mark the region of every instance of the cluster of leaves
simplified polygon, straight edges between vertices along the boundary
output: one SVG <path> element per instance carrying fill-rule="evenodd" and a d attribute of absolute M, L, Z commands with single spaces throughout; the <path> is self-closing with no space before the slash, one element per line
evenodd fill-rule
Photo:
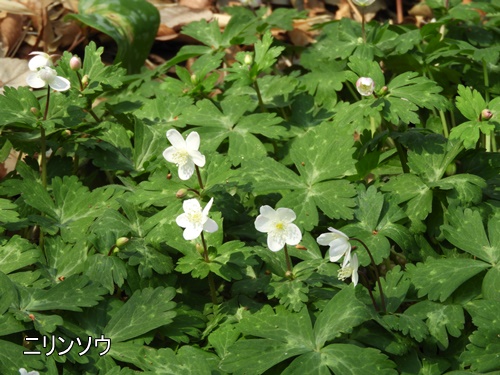
<path fill-rule="evenodd" d="M 183 32 L 201 43 L 183 47 L 171 61 L 151 72 L 129 75 L 119 64 L 106 66 L 101 62 L 102 47 L 87 46 L 80 72 L 70 70 L 70 53 L 64 53 L 57 66 L 58 74 L 69 78 L 73 89 L 52 95 L 44 117 L 47 95 L 24 88 L 6 88 L 0 99 L 1 159 L 13 148 L 21 153 L 16 169 L 0 183 L 0 373 L 10 374 L 22 367 L 49 374 L 123 374 L 141 372 L 155 374 L 368 374 L 456 374 L 499 372 L 500 332 L 500 155 L 495 151 L 500 113 L 498 78 L 498 4 L 479 2 L 467 5 L 452 1 L 449 10 L 431 1 L 438 21 L 420 27 L 367 23 L 367 42 L 362 41 L 360 24 L 346 18 L 324 25 L 317 43 L 302 50 L 299 61 L 284 72 L 277 68 L 281 61 L 293 61 L 297 51 L 271 38 L 270 27 L 290 29 L 293 19 L 304 16 L 292 10 L 280 10 L 265 18 L 265 8 L 254 12 L 241 7 L 228 8 L 232 18 L 222 33 L 216 22 L 199 21 L 186 26 Z M 267 250 L 265 237 L 256 231 L 253 223 L 261 205 L 293 208 L 303 236 L 300 246 L 289 248 L 293 269 L 290 276 L 283 253 Z M 315 240 L 330 225 L 362 241 L 372 250 L 374 265 L 362 248 L 356 249 L 361 266 L 361 282 L 356 287 L 337 280 L 338 265 L 329 262 L 326 248 L 320 248 Z M 207 162 L 200 175 L 183 182 L 178 178 L 176 165 L 169 165 L 161 156 L 168 143 L 164 134 L 172 127 L 187 134 L 196 129 Z M 185 241 L 175 219 L 182 211 L 182 200 L 195 197 L 205 202 L 214 197 L 211 217 L 218 223 L 219 231 L 205 235 L 209 260 L 201 256 L 202 240 Z M 376 83 L 375 96 L 359 98 L 354 85 L 358 77 L 371 77 Z M 107 355 L 101 346 L 81 355 L 89 339 L 103 336 L 112 340 Z M 46 167 L 47 187 L 41 177 L 43 141 L 52 151 Z M 218 304 L 211 303 L 208 280 L 213 275 Z M 181 63 L 192 56 L 197 59 L 188 71 Z M 381 289 L 376 288 L 376 274 L 381 274 Z M 226 52 L 239 48 L 234 60 Z M 22 355 L 26 351 L 40 351 L 41 355 Z M 175 66 L 175 76 L 165 74 Z M 82 76 L 89 82 L 80 86 Z"/>

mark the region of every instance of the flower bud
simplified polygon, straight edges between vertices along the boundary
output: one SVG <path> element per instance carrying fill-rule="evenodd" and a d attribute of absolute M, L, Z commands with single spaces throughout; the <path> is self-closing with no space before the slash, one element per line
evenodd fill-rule
<path fill-rule="evenodd" d="M 203 246 L 199 243 L 196 243 L 195 247 L 198 253 L 203 255 L 204 251 L 204 250 Z"/>
<path fill-rule="evenodd" d="M 488 109 L 483 109 L 480 116 L 480 121 L 486 121 L 490 119 L 491 119 L 492 115 L 493 115 L 491 111 Z"/>
<path fill-rule="evenodd" d="M 179 189 L 176 193 L 176 198 L 184 198 L 187 194 L 187 190 L 188 189 L 183 188 Z"/>
<path fill-rule="evenodd" d="M 35 107 L 31 107 L 30 110 L 30 112 L 36 116 L 36 117 L 40 117 L 41 115 L 40 110 Z"/>
<path fill-rule="evenodd" d="M 245 64 L 250 66 L 251 64 L 252 66 L 253 60 L 253 56 L 249 53 L 247 53 L 244 58 L 244 62 Z"/>
<path fill-rule="evenodd" d="M 376 1 L 374 0 L 353 0 L 353 3 L 357 5 L 358 6 L 362 7 L 366 7 L 374 3 Z"/>
<path fill-rule="evenodd" d="M 456 164 L 455 162 L 451 162 L 447 167 L 445 172 L 446 176 L 451 176 L 456 174 L 457 168 Z"/>
<path fill-rule="evenodd" d="M 119 248 L 123 246 L 127 243 L 129 242 L 129 238 L 125 237 L 121 237 L 117 239 L 115 243 L 116 248 Z"/>
<path fill-rule="evenodd" d="M 61 131 L 61 136 L 66 137 L 64 138 L 70 137 L 72 133 L 69 129 L 64 129 L 66 130 Z"/>
<path fill-rule="evenodd" d="M 82 65 L 81 58 L 75 55 L 70 59 L 70 63 L 69 63 L 71 70 L 76 71 L 80 70 Z"/>
<path fill-rule="evenodd" d="M 83 87 L 86 88 L 88 86 L 89 82 L 89 77 L 88 75 L 84 75 L 82 78 L 81 82 Z"/>
<path fill-rule="evenodd" d="M 191 77 L 191 83 L 196 84 L 197 78 L 196 74 L 192 74 Z"/>
<path fill-rule="evenodd" d="M 356 83 L 356 87 L 359 94 L 363 96 L 368 96 L 372 95 L 373 91 L 374 91 L 375 85 L 374 81 L 372 79 L 368 77 L 360 77 L 357 81 Z"/>

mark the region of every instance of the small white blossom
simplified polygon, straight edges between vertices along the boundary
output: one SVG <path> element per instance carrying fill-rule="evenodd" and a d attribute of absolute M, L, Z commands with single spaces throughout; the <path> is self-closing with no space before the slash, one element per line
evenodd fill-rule
<path fill-rule="evenodd" d="M 362 7 L 366 7 L 374 3 L 376 1 L 374 0 L 353 0 L 353 3 L 357 5 L 358 6 Z"/>
<path fill-rule="evenodd" d="M 27 76 L 26 81 L 29 86 L 33 88 L 40 88 L 44 87 L 48 85 L 53 89 L 57 91 L 67 91 L 70 87 L 70 82 L 65 78 L 58 76 L 56 70 L 51 67 L 47 66 L 42 66 L 36 71 L 32 72 Z"/>
<path fill-rule="evenodd" d="M 32 71 L 36 71 L 40 68 L 46 66 L 52 67 L 53 63 L 50 56 L 46 53 L 37 51 L 30 53 L 30 55 L 36 55 L 36 56 L 30 59 L 28 66 L 31 72 Z"/>
<path fill-rule="evenodd" d="M 204 231 L 211 233 L 218 230 L 218 225 L 214 220 L 208 217 L 209 211 L 213 203 L 213 199 L 212 197 L 203 210 L 198 200 L 193 198 L 193 199 L 184 200 L 183 205 L 184 212 L 176 218 L 176 222 L 181 228 L 185 228 L 183 234 L 184 240 L 192 240 L 200 236 L 203 230 Z"/>
<path fill-rule="evenodd" d="M 266 204 L 265 206 L 260 207 L 260 214 L 255 221 L 255 226 L 258 231 L 268 234 L 267 243 L 270 250 L 275 252 L 281 250 L 285 244 L 292 245 L 296 245 L 301 241 L 302 237 L 300 230 L 296 225 L 292 223 L 296 218 L 294 211 L 288 208 L 279 208 L 275 210 Z"/>
<path fill-rule="evenodd" d="M 240 0 L 241 4 L 244 6 L 250 7 L 252 8 L 256 8 L 260 6 L 262 2 L 260 1 L 262 0 Z"/>
<path fill-rule="evenodd" d="M 38 371 L 34 371 L 26 372 L 28 371 L 24 368 L 20 368 L 19 371 L 20 375 L 39 375 L 39 372 Z"/>
<path fill-rule="evenodd" d="M 179 167 L 178 172 L 180 180 L 188 180 L 193 174 L 195 169 L 195 165 L 202 167 L 205 165 L 205 156 L 198 151 L 200 144 L 200 138 L 198 133 L 194 131 L 189 134 L 185 140 L 179 132 L 173 128 L 167 131 L 166 135 L 172 146 L 168 147 L 163 153 L 163 157 L 169 162 L 176 164 Z"/>
<path fill-rule="evenodd" d="M 372 95 L 373 92 L 375 87 L 375 84 L 372 78 L 366 77 L 361 77 L 357 80 L 356 85 L 356 87 L 359 94 L 363 96 L 368 96 Z"/>
<path fill-rule="evenodd" d="M 348 236 L 342 232 L 331 227 L 327 229 L 331 232 L 321 234 L 317 239 L 317 243 L 324 246 L 330 246 L 329 253 L 330 261 L 335 262 L 339 260 L 342 256 L 346 255 L 346 257 L 350 257 L 351 246 Z"/>
<path fill-rule="evenodd" d="M 353 254 L 353 255 L 348 257 L 346 256 L 342 265 L 342 267 L 338 272 L 338 280 L 344 280 L 350 276 L 355 287 L 357 284 L 359 279 L 358 270 L 359 264 L 357 254 Z"/>

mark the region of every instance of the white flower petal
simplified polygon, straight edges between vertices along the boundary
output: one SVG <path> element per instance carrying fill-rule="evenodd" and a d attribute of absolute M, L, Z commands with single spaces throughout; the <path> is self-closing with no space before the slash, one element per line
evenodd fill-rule
<path fill-rule="evenodd" d="M 276 211 L 276 213 L 279 218 L 279 220 L 288 223 L 290 223 L 296 219 L 296 215 L 294 211 L 288 208 L 278 208 Z"/>
<path fill-rule="evenodd" d="M 339 260 L 345 254 L 350 251 L 351 247 L 349 243 L 345 239 L 341 238 L 336 238 L 335 240 L 330 243 L 329 255 L 330 259 L 331 262 L 335 262 Z"/>
<path fill-rule="evenodd" d="M 351 278 L 354 285 L 355 286 L 356 286 L 359 280 L 358 268 L 359 266 L 357 255 L 358 254 L 354 254 L 351 260 L 352 274 Z"/>
<path fill-rule="evenodd" d="M 52 60 L 51 60 L 49 55 L 43 52 L 37 51 L 30 53 L 30 55 L 36 55 L 35 57 L 31 58 L 28 64 L 29 69 L 32 71 L 36 71 L 40 68 L 44 66 L 53 66 Z"/>
<path fill-rule="evenodd" d="M 186 143 L 181 134 L 175 129 L 171 129 L 167 131 L 166 135 L 168 140 L 169 140 L 173 147 L 180 149 L 186 149 Z"/>
<path fill-rule="evenodd" d="M 200 167 L 204 167 L 206 162 L 205 156 L 198 151 L 196 150 L 188 150 L 189 155 L 194 164 Z"/>
<path fill-rule="evenodd" d="M 285 232 L 285 239 L 287 244 L 290 245 L 296 245 L 301 241 L 302 237 L 302 236 L 301 232 L 297 225 L 293 224 L 290 224 L 286 227 Z"/>
<path fill-rule="evenodd" d="M 267 242 L 268 247 L 271 251 L 276 252 L 280 250 L 284 247 L 285 243 L 285 239 L 284 237 L 280 235 L 276 235 L 276 233 L 272 232 L 271 231 L 268 235 Z"/>
<path fill-rule="evenodd" d="M 195 131 L 192 131 L 187 137 L 185 142 L 186 142 L 187 149 L 195 151 L 199 149 L 200 143 L 200 138 L 199 134 Z"/>
<path fill-rule="evenodd" d="M 176 221 L 177 225 L 181 227 L 182 228 L 186 228 L 191 225 L 191 224 L 186 213 L 182 213 L 181 215 L 177 216 Z"/>
<path fill-rule="evenodd" d="M 192 175 L 193 175 L 195 170 L 195 166 L 192 160 L 188 159 L 186 163 L 182 165 L 179 165 L 178 172 L 179 178 L 182 180 L 186 180 L 190 179 Z"/>
<path fill-rule="evenodd" d="M 260 207 L 260 214 L 269 218 L 270 218 L 274 219 L 276 215 L 276 211 L 271 207 L 267 205 L 265 205 Z"/>
<path fill-rule="evenodd" d="M 203 230 L 207 232 L 212 233 L 218 230 L 218 226 L 216 222 L 212 219 L 208 218 L 203 227 Z"/>
<path fill-rule="evenodd" d="M 202 210 L 200 204 L 196 198 L 192 198 L 192 199 L 185 200 L 183 203 L 183 209 L 185 212 L 186 213 L 193 213 L 200 212 L 200 214 Z"/>
<path fill-rule="evenodd" d="M 256 218 L 255 223 L 255 228 L 260 232 L 264 233 L 268 233 L 272 228 L 272 221 L 267 217 L 263 215 L 260 215 Z"/>
<path fill-rule="evenodd" d="M 214 198 L 212 197 L 207 204 L 203 210 L 203 214 L 204 216 L 208 216 L 208 214 L 210 210 L 214 200 Z"/>
<path fill-rule="evenodd" d="M 49 84 L 49 86 L 53 89 L 57 91 L 66 91 L 71 88 L 70 87 L 70 81 L 65 78 L 58 76 L 56 76 Z"/>
<path fill-rule="evenodd" d="M 168 162 L 175 163 L 173 156 L 177 151 L 176 150 L 173 146 L 171 146 L 164 150 L 163 155 L 163 156 Z"/>
<path fill-rule="evenodd" d="M 336 239 L 338 237 L 333 233 L 323 233 L 316 240 L 319 245 L 328 246 L 330 246 L 330 243 Z"/>
<path fill-rule="evenodd" d="M 343 237 L 347 239 L 349 239 L 349 237 L 344 233 L 343 232 L 332 227 L 329 227 L 328 230 L 334 234 L 339 235 L 337 236 Z"/>
<path fill-rule="evenodd" d="M 45 86 L 46 84 L 46 82 L 40 78 L 37 72 L 35 72 L 28 74 L 28 76 L 26 78 L 26 82 L 30 87 L 35 88 L 41 88 Z"/>
<path fill-rule="evenodd" d="M 183 238 L 186 240 L 191 240 L 195 239 L 200 236 L 201 233 L 203 228 L 201 227 L 196 227 L 188 226 L 183 232 Z"/>

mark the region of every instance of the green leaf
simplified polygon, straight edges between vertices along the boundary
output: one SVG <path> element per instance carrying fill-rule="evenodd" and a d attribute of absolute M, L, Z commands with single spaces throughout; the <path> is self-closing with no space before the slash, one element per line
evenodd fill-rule
<path fill-rule="evenodd" d="M 31 355 L 24 355 L 23 352 L 28 350 L 24 347 L 5 340 L 0 340 L 0 372 L 3 374 L 18 374 L 20 368 L 25 368 L 31 370 L 42 370 L 44 367 L 42 362 L 39 356 Z"/>
<path fill-rule="evenodd" d="M 453 189 L 455 190 L 454 194 L 450 194 L 450 198 L 454 198 L 456 196 L 459 200 L 461 204 L 479 204 L 482 199 L 482 191 L 487 185 L 486 181 L 480 177 L 475 175 L 464 173 L 459 174 L 447 177 L 435 183 L 435 185 L 444 190 L 449 190 Z"/>
<path fill-rule="evenodd" d="M 90 279 L 99 283 L 108 290 L 111 295 L 115 291 L 115 285 L 121 288 L 127 275 L 127 271 L 125 263 L 120 259 L 115 256 L 109 256 L 101 254 L 94 254 L 88 258 L 85 267 L 85 275 L 89 277 Z"/>
<path fill-rule="evenodd" d="M 326 342 L 334 339 L 344 333 L 348 333 L 352 332 L 353 328 L 363 323 L 371 318 L 371 314 L 366 305 L 356 298 L 354 286 L 348 286 L 343 289 L 334 296 L 327 304 L 321 313 L 318 317 L 314 326 L 316 348 L 323 347 Z"/>
<path fill-rule="evenodd" d="M 472 321 L 479 328 L 469 337 L 470 343 L 466 348 L 467 350 L 462 354 L 460 358 L 466 365 L 470 365 L 472 370 L 483 373 L 500 370 L 500 359 L 498 355 L 500 351 L 500 322 L 498 318 L 498 311 L 500 311 L 500 302 L 488 300 L 476 300 L 468 303 L 465 307 L 467 311 L 472 317 Z"/>
<path fill-rule="evenodd" d="M 396 311 L 403 302 L 410 287 L 411 283 L 409 279 L 404 272 L 401 271 L 401 267 L 397 265 L 384 276 L 381 280 L 382 287 L 385 299 L 386 311 L 389 313 L 397 312 Z M 377 289 L 374 294 L 376 297 L 381 298 Z"/>
<path fill-rule="evenodd" d="M 500 268 L 498 264 L 496 266 L 491 268 L 486 274 L 483 280 L 482 289 L 482 293 L 484 298 L 490 300 L 500 301 L 500 288 L 497 288 L 498 285 L 500 285 Z"/>
<path fill-rule="evenodd" d="M 273 40 L 271 32 L 268 29 L 264 34 L 261 40 L 257 41 L 254 46 L 255 51 L 255 55 L 254 62 L 257 68 L 258 72 L 262 72 L 269 68 L 274 64 L 281 53 L 284 49 L 284 47 L 271 47 Z"/>
<path fill-rule="evenodd" d="M 448 348 L 449 344 L 448 334 L 454 337 L 459 337 L 464 329 L 465 319 L 462 307 L 458 305 L 445 305 L 429 301 L 423 301 L 409 307 L 405 313 L 405 314 L 425 320 L 430 333 L 437 341 L 442 350 Z"/>
<path fill-rule="evenodd" d="M 128 263 L 132 266 L 139 266 L 138 270 L 140 277 L 149 278 L 153 276 L 153 270 L 159 274 L 166 274 L 172 271 L 173 267 L 172 259 L 168 256 L 158 251 L 147 243 L 147 241 L 142 238 L 133 238 L 119 251 L 118 256 L 123 259 L 128 259 Z"/>
<path fill-rule="evenodd" d="M 9 239 L 5 238 L 0 238 L 0 271 L 7 274 L 24 267 L 37 262 L 42 254 L 39 248 L 35 246 L 25 239 L 17 235 L 15 235 Z"/>
<path fill-rule="evenodd" d="M 458 85 L 458 95 L 456 98 L 456 106 L 464 116 L 468 119 L 472 121 L 476 121 L 480 119 L 481 114 L 482 110 L 486 108 L 486 103 L 482 96 L 477 90 L 473 90 L 469 87 L 465 87 L 462 85 Z"/>
<path fill-rule="evenodd" d="M 6 199 L 4 199 L 0 198 L 0 227 L 4 226 L 6 224 L 13 223 L 19 221 L 19 213 L 16 211 L 17 205 Z"/>
<path fill-rule="evenodd" d="M 406 72 L 392 79 L 387 86 L 388 88 L 388 96 L 398 98 L 403 101 L 408 101 L 422 108 L 444 110 L 447 106 L 446 98 L 438 94 L 443 90 L 435 82 L 424 77 L 418 77 L 418 73 L 414 72 Z"/>
<path fill-rule="evenodd" d="M 109 1 L 99 0 L 82 0 L 79 4 L 79 14 L 71 14 L 67 16 L 73 18 L 106 34 L 114 39 L 118 46 L 118 52 L 114 63 L 120 63 L 127 69 L 128 73 L 138 73 L 143 65 L 149 53 L 160 24 L 160 19 L 158 10 L 151 4 L 143 0 L 113 0 Z"/>
<path fill-rule="evenodd" d="M 159 287 L 155 289 L 149 288 L 136 291 L 119 310 L 112 317 L 104 329 L 105 336 L 115 342 L 120 342 L 128 340 L 141 335 L 161 326 L 171 323 L 175 316 L 175 312 L 171 310 L 175 307 L 175 303 L 171 301 L 175 294 L 175 289 Z"/>
<path fill-rule="evenodd" d="M 248 314 L 239 321 L 238 328 L 243 334 L 261 338 L 241 339 L 231 346 L 227 355 L 221 362 L 220 367 L 223 371 L 238 374 L 260 374 L 274 365 L 288 358 L 314 350 L 313 331 L 307 309 L 303 309 L 298 313 L 292 313 L 278 306 L 275 314 L 271 306 L 265 305 L 260 311 L 252 315 Z"/>
<path fill-rule="evenodd" d="M 440 259 L 428 258 L 425 263 L 419 263 L 415 266 L 410 264 L 407 269 L 410 279 L 417 289 L 419 297 L 427 295 L 430 300 L 437 300 L 444 301 L 459 287 L 465 282 L 477 274 L 490 267 L 487 263 L 481 261 L 470 259 L 460 259 L 444 258 Z"/>
<path fill-rule="evenodd" d="M 383 375 L 398 374 L 394 368 L 395 364 L 389 360 L 387 356 L 383 354 L 378 350 L 371 348 L 364 348 L 350 344 L 331 344 L 321 350 L 321 354 L 327 357 L 322 361 L 326 362 L 327 366 L 332 370 L 334 374 L 342 375 L 346 374 L 359 375 L 366 374 L 372 372 Z"/>
<path fill-rule="evenodd" d="M 391 330 L 396 330 L 401 332 L 405 335 L 409 335 L 417 341 L 420 342 L 429 335 L 429 330 L 425 323 L 420 318 L 407 314 L 395 314 L 393 315 L 386 315 L 382 317 L 383 322 L 389 326 Z"/>
<path fill-rule="evenodd" d="M 27 294 L 22 295 L 20 303 L 21 310 L 34 311 L 43 311 L 61 309 L 59 310 L 82 311 L 81 307 L 88 307 L 96 305 L 102 299 L 101 295 L 105 294 L 105 290 L 96 284 L 93 284 L 86 276 L 72 275 L 51 288 L 46 290 L 41 289 L 29 288 L 23 289 Z"/>
<path fill-rule="evenodd" d="M 205 375 L 210 375 L 217 371 L 216 361 L 218 361 L 217 357 L 203 350 L 190 346 L 184 346 L 175 352 L 168 348 L 156 350 L 145 347 L 141 350 L 142 363 L 142 367 L 147 370 L 151 370 L 156 374 L 163 374 L 176 375 L 180 374 Z"/>
<path fill-rule="evenodd" d="M 449 223 L 442 226 L 443 231 L 446 239 L 458 248 L 493 265 L 498 263 L 500 259 L 500 236 L 497 234 L 500 230 L 500 218 L 491 218 L 488 223 L 488 233 L 491 240 L 489 240 L 484 227 L 481 215 L 478 211 L 473 211 L 469 209 L 462 210 L 459 208 L 448 211 L 447 219 Z"/>
<path fill-rule="evenodd" d="M 306 302 L 308 302 L 308 295 L 309 289 L 305 283 L 297 279 L 292 280 L 281 280 L 273 282 L 270 282 L 266 290 L 268 294 L 269 298 L 278 298 L 281 306 L 282 305 L 296 312 L 304 308 Z"/>
<path fill-rule="evenodd" d="M 34 108 L 40 111 L 40 104 L 35 96 L 28 87 L 20 87 L 16 88 L 5 86 L 3 95 L 0 95 L 0 108 L 2 108 L 2 115 L 0 118 L 0 126 L 10 125 L 30 129 L 34 129 L 38 127 L 38 118 L 31 112 L 31 108 Z"/>
<path fill-rule="evenodd" d="M 84 265 L 87 259 L 88 247 L 82 242 L 74 243 L 65 243 L 61 237 L 50 237 L 46 239 L 44 248 L 47 261 L 47 266 L 54 282 L 56 282 L 66 278 L 72 275 L 81 273 L 84 269 Z"/>

